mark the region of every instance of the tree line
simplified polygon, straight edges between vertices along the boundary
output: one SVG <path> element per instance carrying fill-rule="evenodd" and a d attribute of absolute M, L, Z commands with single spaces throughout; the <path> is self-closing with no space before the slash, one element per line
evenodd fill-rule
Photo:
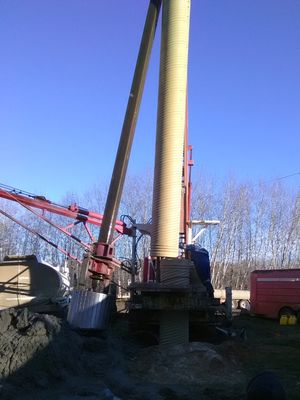
<path fill-rule="evenodd" d="M 216 183 L 210 176 L 201 175 L 194 179 L 192 199 L 192 219 L 219 219 L 221 224 L 208 227 L 199 239 L 199 244 L 207 249 L 210 254 L 213 286 L 217 288 L 231 286 L 236 289 L 249 289 L 249 273 L 256 269 L 300 268 L 300 193 L 278 181 L 266 183 L 241 182 L 232 177 Z M 65 262 L 65 256 L 35 236 L 5 217 L 0 216 L 0 259 L 9 254 L 36 254 L 39 258 L 57 266 Z M 124 216 L 125 223 L 127 215 L 141 223 L 147 223 L 151 217 L 152 197 L 152 180 L 149 174 L 138 176 L 129 176 L 127 179 L 119 214 Z M 66 251 L 81 259 L 85 250 L 67 237 L 17 204 L 1 199 L 0 207 L 33 229 L 41 233 Z M 101 213 L 104 209 L 107 187 L 99 187 L 95 185 L 84 193 L 66 194 L 61 201 L 62 204 L 70 204 L 75 202 L 84 208 Z M 117 243 L 117 256 L 125 260 L 131 257 L 131 238 L 122 237 Z M 145 236 L 140 238 L 138 246 L 138 256 L 141 260 L 148 255 L 150 240 Z M 67 225 L 71 220 L 56 215 L 46 214 L 49 219 L 63 226 Z M 76 225 L 74 233 L 85 241 L 90 240 L 85 232 Z M 117 277 L 126 285 L 129 276 L 120 272 Z M 96 239 L 98 235 L 98 227 L 91 227 Z M 200 228 L 195 226 L 194 233 Z"/>

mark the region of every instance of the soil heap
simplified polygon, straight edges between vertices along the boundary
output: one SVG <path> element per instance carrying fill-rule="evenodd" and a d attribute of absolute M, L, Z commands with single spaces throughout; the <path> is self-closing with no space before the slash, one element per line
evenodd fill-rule
<path fill-rule="evenodd" d="M 116 320 L 105 334 L 84 335 L 71 330 L 68 324 L 62 319 L 50 315 L 33 313 L 25 309 L 10 309 L 0 312 L 0 361 L 1 397 L 8 400 L 28 399 L 59 400 L 79 400 L 83 398 L 90 400 L 165 400 L 223 399 L 240 399 L 240 391 L 245 385 L 244 377 L 234 359 L 227 358 L 228 345 L 215 346 L 207 343 L 193 343 L 175 346 L 146 346 L 137 342 L 128 329 L 128 322 L 125 316 Z M 224 392 L 231 393 L 228 398 Z"/>

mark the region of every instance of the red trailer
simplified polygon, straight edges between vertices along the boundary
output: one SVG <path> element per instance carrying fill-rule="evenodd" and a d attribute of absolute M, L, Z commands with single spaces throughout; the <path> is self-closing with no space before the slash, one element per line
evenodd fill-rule
<path fill-rule="evenodd" d="M 283 269 L 279 270 L 256 270 L 251 273 L 250 284 L 250 293 L 251 313 L 265 316 L 271 318 L 278 318 L 282 315 L 286 314 L 291 315 L 300 315 L 300 269 Z"/>

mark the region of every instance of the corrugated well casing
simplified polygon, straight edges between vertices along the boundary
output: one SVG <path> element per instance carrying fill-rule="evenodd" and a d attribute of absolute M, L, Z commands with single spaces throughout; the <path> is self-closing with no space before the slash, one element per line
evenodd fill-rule
<path fill-rule="evenodd" d="M 109 295 L 85 290 L 76 290 L 73 292 L 67 319 L 71 327 L 78 329 L 99 330 L 106 329 L 108 324 L 112 304 L 112 300 Z"/>
<path fill-rule="evenodd" d="M 187 74 L 190 4 L 190 0 L 164 0 L 163 5 L 161 49 L 160 62 L 160 76 L 157 123 L 154 187 L 152 216 L 153 222 L 153 228 L 151 246 L 151 256 L 177 257 L 178 253 L 179 230 L 180 220 L 183 150 L 186 104 Z"/>

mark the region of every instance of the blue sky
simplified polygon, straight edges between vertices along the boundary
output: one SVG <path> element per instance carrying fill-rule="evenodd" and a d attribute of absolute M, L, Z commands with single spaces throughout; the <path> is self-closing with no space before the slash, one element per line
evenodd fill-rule
<path fill-rule="evenodd" d="M 35 193 L 43 194 L 57 201 L 67 192 L 81 192 L 95 184 L 106 184 L 111 175 L 145 17 L 149 0 L 42 0 L 1 0 L 0 5 L 0 133 L 1 137 L 0 182 Z M 190 141 L 194 148 L 195 176 L 202 170 L 220 179 L 228 175 L 234 175 L 241 180 L 247 179 L 268 181 L 300 171 L 300 2 L 296 0 L 194 0 L 192 4 L 189 64 L 189 127 Z M 141 174 L 153 170 L 159 61 L 159 26 L 153 50 L 128 173 Z M 300 175 L 286 179 L 289 186 L 299 187 Z"/>

